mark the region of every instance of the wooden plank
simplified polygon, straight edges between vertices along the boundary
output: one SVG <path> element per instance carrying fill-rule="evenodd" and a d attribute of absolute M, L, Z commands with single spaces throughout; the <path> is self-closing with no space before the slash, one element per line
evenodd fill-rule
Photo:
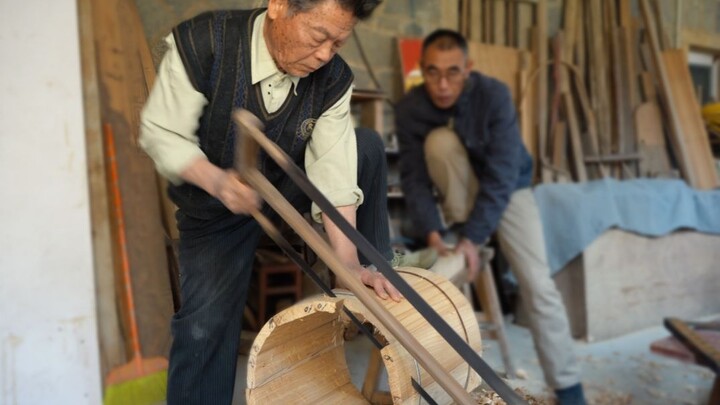
<path fill-rule="evenodd" d="M 672 171 L 667 150 L 662 122 L 662 114 L 659 107 L 655 101 L 649 101 L 640 105 L 635 112 L 635 125 L 639 140 L 638 150 L 641 156 L 640 167 L 640 176 L 647 177 L 669 177 Z"/>
<path fill-rule="evenodd" d="M 179 240 L 179 233 L 176 222 L 175 215 L 177 207 L 170 199 L 167 193 L 169 182 L 163 177 L 156 173 L 156 178 L 161 206 L 161 210 L 162 224 L 167 236 L 171 241 L 175 241 Z M 138 55 L 142 68 L 146 92 L 145 99 L 149 94 L 155 81 L 156 71 L 149 45 L 143 29 L 140 27 L 135 32 L 138 43 Z"/>
<path fill-rule="evenodd" d="M 628 27 L 632 25 L 633 20 L 631 6 L 631 0 L 619 0 L 618 7 L 619 25 L 623 27 Z"/>
<path fill-rule="evenodd" d="M 577 39 L 577 32 L 579 27 L 578 22 L 580 22 L 578 11 L 579 11 L 578 7 L 579 3 L 578 0 L 565 0 L 564 6 L 563 25 L 564 39 L 563 47 L 564 49 L 562 59 L 563 60 L 568 63 L 572 63 L 574 59 L 574 51 Z"/>
<path fill-rule="evenodd" d="M 506 46 L 506 25 L 505 21 L 506 15 L 506 5 L 504 0 L 494 0 L 493 11 L 493 19 L 494 23 L 493 30 L 493 43 L 497 45 Z"/>
<path fill-rule="evenodd" d="M 482 13 L 483 27 L 482 42 L 490 44 L 494 43 L 493 40 L 493 8 L 495 0 L 481 0 L 482 4 Z"/>
<path fill-rule="evenodd" d="M 521 133 L 525 146 L 532 156 L 534 164 L 537 162 L 537 134 L 535 130 L 537 124 L 535 103 L 537 100 L 536 96 L 537 82 L 535 81 L 530 82 L 530 76 L 536 67 L 536 63 L 534 55 L 529 52 L 521 52 L 521 69 L 518 73 L 518 80 L 520 92 L 520 99 L 517 107 L 520 120 Z"/>
<path fill-rule="evenodd" d="M 468 39 L 470 36 L 470 30 L 468 22 L 469 20 L 469 12 L 470 4 L 469 0 L 459 0 L 460 2 L 459 28 L 459 32 Z"/>
<path fill-rule="evenodd" d="M 589 33 L 591 64 L 590 74 L 591 82 L 591 95 L 593 99 L 593 105 L 596 115 L 598 126 L 599 154 L 611 154 L 611 143 L 612 132 L 611 117 L 609 105 L 609 89 L 607 65 L 607 60 L 608 56 L 606 43 L 603 31 L 602 20 L 597 17 L 604 15 L 601 0 L 590 0 L 590 6 L 587 12 L 590 17 L 589 22 L 590 31 Z"/>
<path fill-rule="evenodd" d="M 533 5 L 520 3 L 518 4 L 517 33 L 518 31 L 517 47 L 521 49 L 530 49 L 530 39 L 529 30 L 532 25 L 533 13 Z"/>
<path fill-rule="evenodd" d="M 460 22 L 459 14 L 460 0 L 446 0 L 440 3 L 442 19 L 441 17 L 441 26 L 447 28 L 459 31 L 459 20 Z"/>
<path fill-rule="evenodd" d="M 108 193 L 100 112 L 100 90 L 98 86 L 98 73 L 96 65 L 96 52 L 90 0 L 78 0 L 78 12 L 83 83 L 84 117 L 91 222 L 92 226 L 93 264 L 96 278 L 98 317 L 97 316 L 101 367 L 103 377 L 113 368 L 125 363 L 127 359 L 125 352 L 117 309 L 115 289 L 113 254 Z"/>
<path fill-rule="evenodd" d="M 682 30 L 681 38 L 683 47 L 691 46 L 692 47 L 715 52 L 720 51 L 720 33 L 716 33 L 686 28 Z"/>
<path fill-rule="evenodd" d="M 662 57 L 668 77 L 669 94 L 675 107 L 681 136 L 679 140 L 684 146 L 687 153 L 688 168 L 692 171 L 696 180 L 692 185 L 701 189 L 713 189 L 719 185 L 715 162 L 710 146 L 708 134 L 701 113 L 701 108 L 697 100 L 689 70 L 686 56 L 683 50 L 667 50 L 662 52 Z"/>
<path fill-rule="evenodd" d="M 614 107 L 615 131 L 617 143 L 614 150 L 618 153 L 623 154 L 633 153 L 635 149 L 634 132 L 632 128 L 632 111 L 629 102 L 629 86 L 626 75 L 623 45 L 622 38 L 622 29 L 613 26 L 611 34 L 612 66 L 613 73 L 612 78 L 613 85 Z M 636 167 L 630 163 L 623 163 L 623 176 L 637 177 L 637 172 Z"/>
<path fill-rule="evenodd" d="M 552 84 L 553 82 L 552 96 L 550 104 L 550 120 L 548 136 L 548 141 L 546 147 L 548 149 L 541 152 L 552 159 L 552 150 L 554 142 L 553 138 L 556 131 L 556 126 L 560 118 L 561 100 L 561 94 L 563 90 L 563 85 L 567 82 L 564 80 L 564 69 L 562 66 L 562 50 L 564 39 L 564 33 L 561 29 L 552 40 Z"/>
<path fill-rule="evenodd" d="M 643 99 L 645 102 L 650 101 L 655 102 L 657 98 L 657 95 L 655 87 L 655 83 L 652 78 L 649 72 L 641 72 L 641 86 L 643 94 Z"/>
<path fill-rule="evenodd" d="M 538 58 L 538 89 L 537 98 L 538 120 L 538 154 L 541 168 L 547 161 L 547 130 L 548 118 L 547 114 L 548 92 L 548 73 L 547 69 L 548 63 L 548 15 L 547 0 L 539 0 L 536 9 L 536 19 L 537 31 L 535 37 L 536 47 Z M 546 181 L 546 172 L 543 171 L 543 181 Z"/>
<path fill-rule="evenodd" d="M 684 136 L 677 107 L 670 87 L 669 78 L 661 52 L 657 32 L 655 28 L 652 11 L 650 7 L 649 0 L 640 0 L 640 5 L 644 20 L 646 33 L 648 34 L 653 66 L 656 73 L 661 92 L 663 103 L 667 108 L 671 127 L 670 138 L 676 160 L 683 176 L 690 185 L 695 186 L 699 186 L 699 180 L 691 165 L 689 153 L 683 141 Z"/>
<path fill-rule="evenodd" d="M 506 5 L 506 46 L 517 47 L 517 12 L 519 4 L 516 2 L 507 2 Z"/>
<path fill-rule="evenodd" d="M 140 111 L 147 97 L 145 73 L 140 55 L 141 49 L 146 43 L 138 41 L 142 27 L 134 2 L 127 0 L 93 0 L 92 4 L 99 84 L 101 89 L 101 111 L 102 121 L 111 125 L 115 134 L 123 209 L 126 214 L 125 223 L 128 245 L 128 249 L 141 345 L 145 356 L 167 356 L 170 344 L 169 320 L 173 312 L 172 296 L 169 281 L 164 232 L 162 228 L 154 164 L 137 146 Z"/>
<path fill-rule="evenodd" d="M 558 78 L 560 85 L 560 98 L 567 122 L 567 126 L 569 130 L 573 167 L 578 181 L 587 181 L 588 175 L 584 160 L 584 149 L 583 144 L 589 143 L 587 139 L 584 143 L 583 141 L 576 110 L 571 91 L 569 66 L 572 66 L 577 42 L 578 32 L 580 29 L 578 22 L 582 21 L 579 14 L 580 10 L 579 5 L 580 2 L 576 0 L 567 0 L 565 3 L 564 14 L 564 36 L 559 32 L 557 37 L 565 39 L 558 44 L 558 52 L 560 59 L 564 63 L 560 68 Z M 556 163 L 555 165 L 559 167 L 563 167 Z"/>
<path fill-rule="evenodd" d="M 580 72 L 586 72 L 586 65 L 587 61 L 586 52 L 587 45 L 584 25 L 587 24 L 582 24 L 576 29 L 575 64 Z M 580 21 L 584 21 L 583 17 L 585 12 L 586 3 L 581 1 L 577 3 L 577 17 Z"/>
<path fill-rule="evenodd" d="M 567 125 L 565 121 L 560 120 L 555 127 L 555 130 L 553 134 L 553 151 L 551 160 L 553 165 L 564 170 L 567 170 Z"/>
<path fill-rule="evenodd" d="M 586 169 L 579 125 L 577 121 L 577 116 L 572 98 L 569 92 L 563 92 L 562 98 L 570 132 L 570 141 L 572 153 L 572 158 L 575 163 L 575 168 L 577 180 L 582 182 L 588 180 L 588 177 Z"/>
<path fill-rule="evenodd" d="M 482 37 L 484 25 L 485 21 L 483 21 L 482 14 L 482 10 L 480 2 L 476 1 L 466 0 L 469 4 L 468 26 L 468 30 L 470 34 L 467 38 L 469 40 L 478 41 L 482 41 Z"/>
<path fill-rule="evenodd" d="M 626 97 L 625 108 L 623 111 L 623 126 L 624 142 L 622 145 L 622 152 L 627 153 L 633 153 L 637 151 L 637 146 L 638 138 L 635 130 L 633 114 L 639 103 L 638 83 L 637 84 L 634 60 L 637 47 L 633 46 L 633 37 L 632 39 L 633 28 L 629 26 L 627 27 L 620 27 L 617 32 L 620 47 L 621 69 L 623 75 L 624 89 L 624 93 Z M 636 177 L 639 169 L 637 165 L 629 165 Z"/>
<path fill-rule="evenodd" d="M 623 58 L 629 96 L 629 104 L 631 109 L 631 113 L 637 108 L 640 102 L 638 90 L 637 69 L 636 61 L 639 47 L 636 35 L 636 22 L 632 15 L 631 6 L 631 0 L 620 0 L 619 7 L 621 33 L 620 40 L 621 46 L 623 50 Z"/>
<path fill-rule="evenodd" d="M 583 148 L 585 156 L 596 156 L 599 152 L 599 138 L 597 132 L 597 123 L 593 109 L 591 107 L 589 98 L 586 92 L 586 88 L 583 82 L 579 72 L 572 69 L 575 87 L 575 91 L 580 102 L 580 109 L 582 112 L 587 131 L 586 142 L 583 142 Z M 589 178 L 607 177 L 609 174 L 606 165 L 601 164 L 594 168 L 588 169 Z"/>
<path fill-rule="evenodd" d="M 485 74 L 493 77 L 501 81 L 509 87 L 514 103 L 519 99 L 521 89 L 520 89 L 517 82 L 517 75 L 522 66 L 521 51 L 515 48 L 486 44 L 473 41 L 468 41 L 468 51 L 470 59 L 474 62 L 473 69 L 477 70 Z"/>
<path fill-rule="evenodd" d="M 661 50 L 669 49 L 671 47 L 671 43 L 668 36 L 663 19 L 662 8 L 658 0 L 651 0 L 651 5 L 654 16 L 655 23 L 658 40 L 659 45 Z"/>

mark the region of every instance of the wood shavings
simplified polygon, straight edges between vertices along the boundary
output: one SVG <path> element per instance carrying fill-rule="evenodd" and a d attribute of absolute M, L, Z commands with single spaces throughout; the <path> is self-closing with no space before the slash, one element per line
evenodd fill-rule
<path fill-rule="evenodd" d="M 506 405 L 506 403 L 496 392 L 480 388 L 471 394 L 474 400 L 476 400 L 478 405 Z M 516 388 L 514 391 L 527 401 L 529 405 L 553 405 L 556 401 L 546 398 L 537 398 L 527 393 L 521 388 Z"/>

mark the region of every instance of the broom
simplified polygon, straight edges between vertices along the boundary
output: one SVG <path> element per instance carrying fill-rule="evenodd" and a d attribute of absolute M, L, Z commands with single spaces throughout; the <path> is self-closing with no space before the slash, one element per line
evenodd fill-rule
<path fill-rule="evenodd" d="M 132 359 L 127 363 L 111 370 L 106 379 L 106 389 L 103 403 L 106 405 L 150 405 L 165 401 L 166 397 L 168 361 L 162 357 L 157 357 L 146 359 L 142 357 L 133 296 L 130 268 L 128 257 L 122 203 L 120 191 L 113 131 L 109 124 L 104 124 L 106 151 L 109 169 L 110 185 L 117 224 L 117 242 L 125 299 L 123 303 L 127 319 L 132 355 Z"/>

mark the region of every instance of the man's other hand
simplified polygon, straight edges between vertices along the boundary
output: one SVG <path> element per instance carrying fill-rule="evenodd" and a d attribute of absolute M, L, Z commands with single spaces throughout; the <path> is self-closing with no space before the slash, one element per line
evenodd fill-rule
<path fill-rule="evenodd" d="M 466 266 L 468 271 L 467 276 L 468 276 L 467 280 L 472 281 L 476 278 L 481 266 L 481 262 L 478 247 L 470 239 L 462 238 L 455 247 L 454 252 L 461 254 L 465 257 Z"/>

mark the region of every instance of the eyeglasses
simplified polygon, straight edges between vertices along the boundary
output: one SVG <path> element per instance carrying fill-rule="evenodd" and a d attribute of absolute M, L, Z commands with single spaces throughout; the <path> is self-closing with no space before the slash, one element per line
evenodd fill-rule
<path fill-rule="evenodd" d="M 435 84 L 440 83 L 444 77 L 448 83 L 454 84 L 460 82 L 464 79 L 464 75 L 462 70 L 456 67 L 453 67 L 444 72 L 443 72 L 433 67 L 431 67 L 423 71 L 423 75 L 426 81 Z"/>

